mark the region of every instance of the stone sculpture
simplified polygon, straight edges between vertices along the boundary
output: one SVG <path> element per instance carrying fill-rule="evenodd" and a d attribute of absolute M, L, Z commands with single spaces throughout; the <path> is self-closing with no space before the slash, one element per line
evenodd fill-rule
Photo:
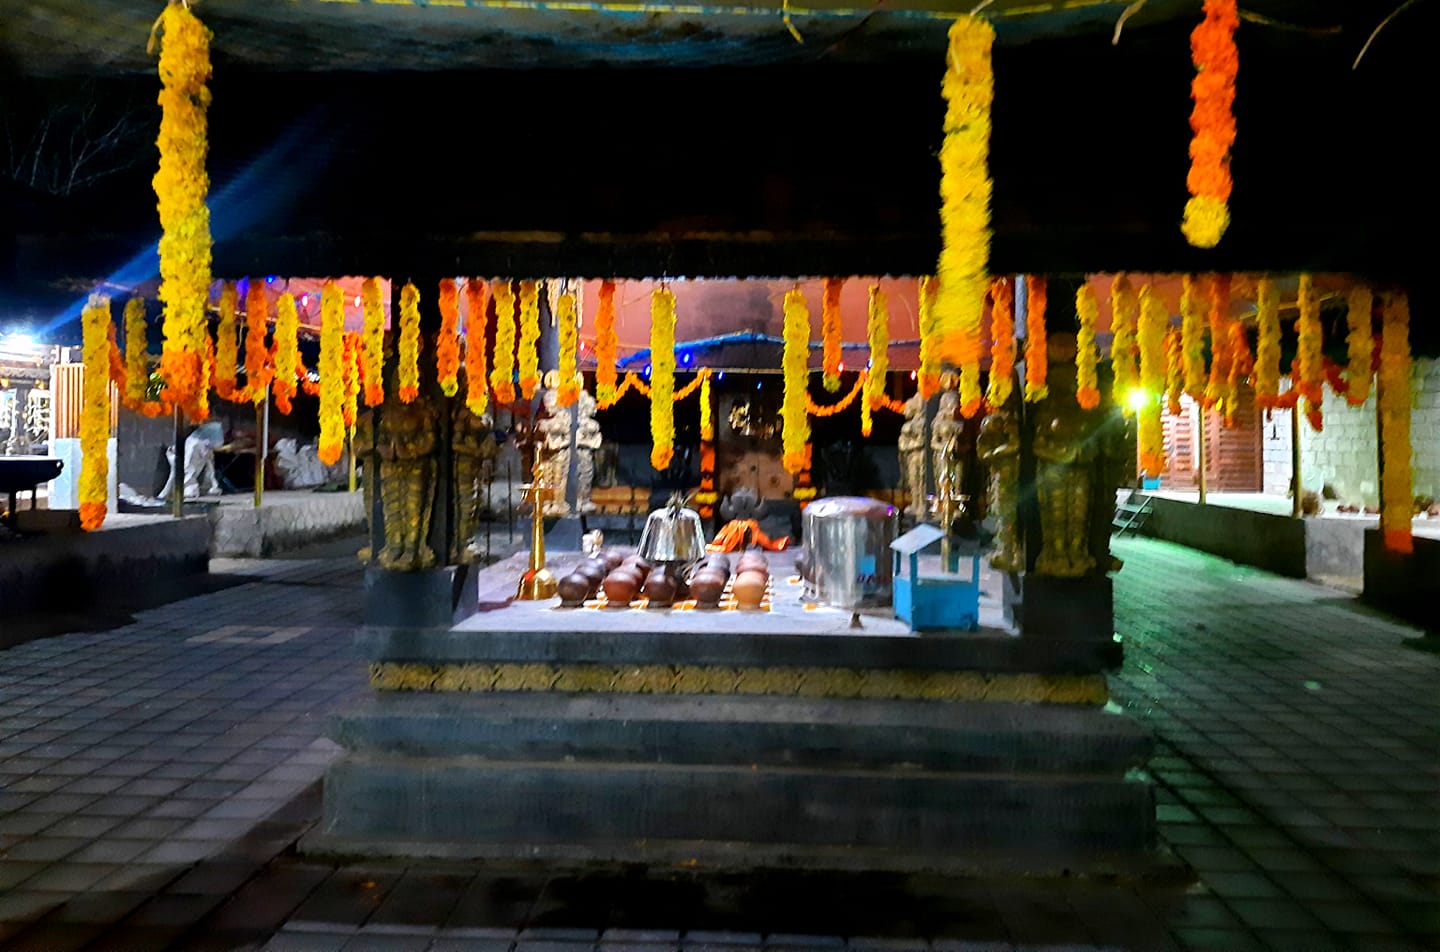
<path fill-rule="evenodd" d="M 989 494 L 989 510 L 994 519 L 996 547 L 989 560 L 992 567 L 1005 572 L 1022 572 L 1025 567 L 1018 526 L 1018 497 L 1021 441 L 1018 417 L 1012 410 L 1000 409 L 982 419 L 977 440 L 977 453 L 980 460 L 988 465 L 990 471 Z"/>
<path fill-rule="evenodd" d="M 598 508 L 591 500 L 591 493 L 594 482 L 597 454 L 603 442 L 600 424 L 594 415 L 597 407 L 595 398 L 582 390 L 577 401 L 578 422 L 575 436 L 576 468 L 576 482 L 575 497 L 577 510 L 582 513 L 594 512 Z"/>
<path fill-rule="evenodd" d="M 452 564 L 467 564 L 479 557 L 472 544 L 478 527 L 480 511 L 485 502 L 492 462 L 498 454 L 499 448 L 493 433 L 493 422 L 489 411 L 477 417 L 462 401 L 452 401 L 452 461 L 454 477 L 453 549 L 450 555 Z"/>
<path fill-rule="evenodd" d="M 434 567 L 437 556 L 428 543 L 436 477 L 436 452 L 435 412 L 428 402 L 422 399 L 408 404 L 387 402 L 381 413 L 376 453 L 380 462 L 380 479 L 384 532 L 384 543 L 377 560 L 383 568 L 403 571 L 415 571 Z"/>
<path fill-rule="evenodd" d="M 905 513 L 918 522 L 926 519 L 925 438 L 924 400 L 917 393 L 904 404 L 905 423 L 901 427 L 897 442 L 900 464 L 902 486 L 907 498 Z"/>
<path fill-rule="evenodd" d="M 1038 574 L 1061 578 L 1079 578 L 1090 572 L 1097 564 L 1090 550 L 1092 497 L 1095 490 L 1097 464 L 1099 455 L 1099 431 L 1105 418 L 1101 412 L 1082 410 L 1075 401 L 1073 386 L 1067 386 L 1065 381 L 1052 379 L 1049 397 L 1035 405 L 1035 421 L 1033 451 L 1037 463 L 1036 488 L 1040 514 L 1042 543 L 1035 567 Z"/>
<path fill-rule="evenodd" d="M 558 391 L 548 388 L 544 394 L 543 401 L 545 416 L 537 422 L 538 437 L 542 451 L 543 482 L 550 494 L 543 504 L 543 514 L 547 516 L 565 516 L 570 514 L 567 496 L 572 439 L 571 426 L 573 418 L 569 409 L 558 405 Z"/>
<path fill-rule="evenodd" d="M 931 433 L 930 446 L 932 457 L 932 469 L 936 486 L 937 502 L 948 507 L 950 515 L 958 516 L 963 508 L 962 485 L 962 463 L 960 441 L 962 426 L 956 418 L 958 407 L 958 393 L 950 389 L 941 393 Z"/>

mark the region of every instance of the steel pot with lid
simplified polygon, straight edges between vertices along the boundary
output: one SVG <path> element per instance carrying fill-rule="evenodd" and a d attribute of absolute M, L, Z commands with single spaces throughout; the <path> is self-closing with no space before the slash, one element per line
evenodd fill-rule
<path fill-rule="evenodd" d="M 892 572 L 890 544 L 894 539 L 898 520 L 897 509 L 884 501 L 867 497 L 828 497 L 812 503 L 804 511 L 804 545 L 809 593 L 820 603 L 841 608 L 889 605 L 892 594 Z"/>
<path fill-rule="evenodd" d="M 638 555 L 653 563 L 687 564 L 698 560 L 704 556 L 706 543 L 703 527 L 698 513 L 684 506 L 684 498 L 676 494 L 664 508 L 656 510 L 648 516 L 638 548 Z"/>

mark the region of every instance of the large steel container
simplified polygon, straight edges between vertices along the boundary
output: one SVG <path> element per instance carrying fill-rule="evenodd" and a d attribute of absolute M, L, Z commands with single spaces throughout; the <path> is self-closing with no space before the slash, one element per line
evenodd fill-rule
<path fill-rule="evenodd" d="M 892 567 L 890 547 L 895 538 L 898 520 L 897 509 L 883 501 L 867 497 L 830 497 L 811 503 L 804 512 L 804 539 L 810 592 L 819 603 L 846 609 L 890 604 L 892 595 Z"/>
<path fill-rule="evenodd" d="M 686 564 L 704 557 L 706 543 L 703 527 L 698 513 L 683 506 L 677 498 L 665 507 L 652 512 L 647 519 L 638 548 L 639 555 L 652 563 L 665 563 Z"/>

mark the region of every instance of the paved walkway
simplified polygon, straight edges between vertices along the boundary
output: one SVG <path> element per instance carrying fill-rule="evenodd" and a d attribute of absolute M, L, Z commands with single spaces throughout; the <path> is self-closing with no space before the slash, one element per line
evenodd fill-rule
<path fill-rule="evenodd" d="M 1199 875 L 1191 888 L 1072 882 L 953 881 L 886 876 L 713 876 L 621 870 L 609 875 L 551 876 L 537 869 L 307 862 L 291 846 L 318 815 L 318 780 L 335 749 L 322 736 L 326 715 L 365 691 L 363 667 L 350 655 L 350 631 L 358 621 L 360 570 L 348 559 L 215 563 L 211 571 L 244 574 L 250 581 L 140 614 L 127 627 L 35 641 L 0 652 L 0 943 L 5 949 L 510 950 L 517 952 L 761 948 L 962 949 L 1440 949 L 1440 655 L 1416 649 L 1417 632 L 1357 607 L 1350 597 L 1162 543 L 1124 539 L 1115 548 L 1128 564 L 1117 577 L 1117 626 L 1127 638 L 1127 665 L 1114 681 L 1116 698 L 1161 739 L 1154 762 L 1163 838 Z"/>

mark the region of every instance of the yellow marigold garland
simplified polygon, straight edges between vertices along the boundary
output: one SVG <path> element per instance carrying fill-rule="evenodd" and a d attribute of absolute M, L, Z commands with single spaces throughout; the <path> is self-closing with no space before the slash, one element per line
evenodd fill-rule
<path fill-rule="evenodd" d="M 1231 292 L 1231 276 L 1224 273 L 1213 275 L 1209 284 L 1209 302 L 1208 323 L 1210 334 L 1211 361 L 1203 401 L 1206 408 L 1224 408 L 1224 399 L 1230 371 L 1229 326 L 1231 322 L 1229 315 Z"/>
<path fill-rule="evenodd" d="M 1184 393 L 1183 351 L 1181 330 L 1171 327 L 1165 334 L 1166 373 L 1166 412 L 1172 416 L 1179 416 L 1183 410 L 1181 398 Z"/>
<path fill-rule="evenodd" d="M 784 384 L 782 404 L 782 464 L 785 470 L 793 475 L 798 475 L 806 466 L 806 448 L 810 435 L 807 411 L 808 394 L 810 322 L 808 309 L 803 293 L 797 287 L 786 293 L 784 300 L 783 348 L 782 365 Z"/>
<path fill-rule="evenodd" d="M 328 465 L 336 463 L 342 454 L 345 435 L 343 410 L 346 388 L 344 377 L 344 308 L 342 291 L 334 281 L 326 281 L 322 288 L 319 370 L 321 388 L 319 414 L 320 432 L 317 451 L 318 459 Z"/>
<path fill-rule="evenodd" d="M 1099 360 L 1095 337 L 1095 330 L 1098 319 L 1098 301 L 1092 286 L 1087 281 L 1081 284 L 1076 297 L 1078 324 L 1076 361 L 1077 375 L 1076 400 L 1082 409 L 1093 409 L 1099 405 L 1099 395 L 1096 366 Z"/>
<path fill-rule="evenodd" d="M 1382 500 L 1380 522 L 1386 549 L 1400 553 L 1413 552 L 1412 525 L 1414 506 L 1411 464 L 1411 355 L 1408 337 L 1410 316 L 1407 296 L 1400 292 L 1385 292 L 1381 294 L 1382 324 L 1380 363 L 1378 378 L 1382 467 L 1381 478 Z"/>
<path fill-rule="evenodd" d="M 715 432 L 713 422 L 713 415 L 711 385 L 711 371 L 707 368 L 701 370 L 699 377 L 700 383 L 700 440 L 707 442 L 713 442 L 715 438 Z"/>
<path fill-rule="evenodd" d="M 935 326 L 935 306 L 939 285 L 938 278 L 931 276 L 923 276 L 919 278 L 918 289 L 919 354 L 918 387 L 922 399 L 927 400 L 939 390 L 941 371 L 941 360 L 938 351 L 938 341 Z"/>
<path fill-rule="evenodd" d="M 1241 383 L 1254 372 L 1254 359 L 1251 353 L 1243 324 L 1238 321 L 1230 321 L 1228 325 L 1228 374 L 1226 395 L 1223 402 L 1224 426 L 1231 427 L 1235 425 L 1237 416 Z"/>
<path fill-rule="evenodd" d="M 1368 286 L 1358 285 L 1350 289 L 1347 295 L 1347 337 L 1348 363 L 1346 375 L 1346 400 L 1350 406 L 1362 406 L 1369 396 L 1373 354 L 1373 331 L 1372 324 L 1373 294 Z"/>
<path fill-rule="evenodd" d="M 1026 275 L 1026 307 L 1025 386 L 1024 401 L 1035 402 L 1045 399 L 1048 395 L 1047 377 L 1048 373 L 1048 357 L 1046 336 L 1045 315 L 1047 303 L 1047 283 L 1044 277 Z"/>
<path fill-rule="evenodd" d="M 248 399 L 257 405 L 265 401 L 273 372 L 269 349 L 266 343 L 268 312 L 268 301 L 263 283 L 252 281 L 248 287 L 246 297 L 246 332 L 244 360 L 247 378 L 246 385 L 240 396 L 242 400 Z"/>
<path fill-rule="evenodd" d="M 996 278 L 991 284 L 991 362 L 986 399 L 991 408 L 999 408 L 1007 402 L 1013 390 L 1013 374 L 1016 350 L 1014 307 L 1014 291 L 1010 278 Z"/>
<path fill-rule="evenodd" d="M 1259 279 L 1256 286 L 1257 341 L 1254 377 L 1254 388 L 1257 407 L 1264 409 L 1273 409 L 1279 405 L 1280 349 L 1280 327 L 1278 317 L 1279 298 L 1273 281 L 1267 276 Z"/>
<path fill-rule="evenodd" d="M 578 372 L 578 331 L 576 299 L 574 293 L 565 293 L 558 297 L 556 307 L 556 318 L 558 326 L 558 382 L 557 391 L 558 401 L 561 406 L 572 406 L 578 399 L 583 379 Z"/>
<path fill-rule="evenodd" d="M 960 411 L 965 418 L 973 417 L 981 409 L 980 366 L 982 351 L 981 327 L 988 276 L 991 183 L 988 167 L 993 81 L 991 58 L 994 30 L 987 21 L 970 14 L 958 17 L 950 26 L 947 67 L 941 91 L 947 105 L 940 156 L 942 245 L 937 272 L 940 285 L 935 306 L 941 356 L 960 369 Z"/>
<path fill-rule="evenodd" d="M 204 379 L 204 358 L 208 333 L 206 313 L 211 275 L 211 241 L 206 197 L 209 182 L 205 167 L 208 146 L 206 113 L 211 97 L 206 85 L 210 77 L 209 32 L 185 4 L 171 2 L 161 14 L 159 71 L 162 87 L 158 99 L 162 112 L 158 143 L 160 162 L 153 180 L 162 233 L 158 248 L 161 281 L 158 295 L 164 305 L 162 367 L 165 400 L 179 406 L 194 422 L 208 418 L 208 380 Z"/>
<path fill-rule="evenodd" d="M 869 287 L 867 334 L 870 356 L 866 373 L 865 398 L 862 403 L 862 436 L 870 437 L 873 427 L 873 411 L 885 397 L 884 389 L 888 378 L 888 330 L 889 320 L 887 294 L 876 284 Z"/>
<path fill-rule="evenodd" d="M 299 318 L 294 295 L 287 291 L 279 297 L 276 307 L 276 320 L 272 344 L 274 376 L 272 388 L 277 410 L 287 416 L 292 410 L 292 400 L 296 393 L 300 374 L 299 331 Z"/>
<path fill-rule="evenodd" d="M 400 327 L 398 341 L 398 361 L 396 370 L 398 395 L 402 403 L 412 403 L 419 395 L 419 369 L 418 360 L 421 344 L 420 333 L 419 292 L 413 283 L 407 282 L 401 290 L 400 303 Z"/>
<path fill-rule="evenodd" d="M 1130 412 L 1129 395 L 1137 386 L 1138 380 L 1136 335 L 1138 330 L 1139 302 L 1135 290 L 1127 275 L 1121 273 L 1114 278 L 1111 288 L 1111 361 L 1113 376 L 1113 399 L 1127 416 Z"/>
<path fill-rule="evenodd" d="M 454 279 L 447 277 L 440 280 L 438 296 L 438 308 L 442 319 L 436 342 L 436 361 L 437 379 L 444 394 L 448 397 L 458 394 L 459 348 L 459 316 L 458 289 Z"/>
<path fill-rule="evenodd" d="M 1320 410 L 1323 399 L 1324 378 L 1322 356 L 1323 339 L 1320 318 L 1320 298 L 1314 287 L 1311 275 L 1302 273 L 1299 279 L 1297 329 L 1297 350 L 1292 366 L 1292 387 L 1304 402 L 1304 410 L 1313 429 L 1321 430 Z"/>
<path fill-rule="evenodd" d="M 1183 276 L 1181 304 L 1181 341 L 1184 378 L 1184 392 L 1197 401 L 1203 401 L 1206 387 L 1206 367 L 1204 353 L 1204 308 L 1203 293 L 1199 282 L 1193 275 L 1187 274 Z"/>
<path fill-rule="evenodd" d="M 491 296 L 495 303 L 496 327 L 492 369 L 490 375 L 491 386 L 498 404 L 508 405 L 516 399 L 514 376 L 516 337 L 516 301 L 510 279 L 500 279 L 492 283 Z"/>
<path fill-rule="evenodd" d="M 1166 341 L 1169 314 L 1161 298 L 1147 285 L 1139 291 L 1136 336 L 1139 352 L 1139 383 L 1146 397 L 1137 412 L 1137 435 L 1141 469 L 1150 477 L 1158 477 L 1165 468 L 1163 429 L 1161 420 L 1162 398 L 1165 391 L 1168 367 Z"/>
<path fill-rule="evenodd" d="M 79 514 L 82 527 L 87 531 L 97 529 L 102 525 L 107 512 L 108 492 L 108 446 L 110 413 L 109 390 L 109 347 L 111 316 L 110 299 L 104 295 L 92 294 L 82 312 L 82 357 L 84 369 L 80 418 L 81 470 L 79 478 Z"/>
<path fill-rule="evenodd" d="M 520 395 L 527 400 L 532 398 L 540 381 L 537 347 L 540 335 L 539 316 L 539 281 L 523 279 L 520 283 L 519 304 L 519 341 L 517 353 Z"/>
<path fill-rule="evenodd" d="M 360 335 L 353 333 L 343 333 L 342 370 L 343 380 L 342 421 L 347 432 L 352 431 L 357 421 L 362 374 L 359 357 L 362 346 Z"/>
<path fill-rule="evenodd" d="M 231 400 L 237 387 L 237 374 L 239 363 L 237 329 L 238 290 L 234 282 L 227 281 L 223 283 L 219 305 L 219 318 L 216 331 L 216 356 L 213 374 L 214 388 L 222 399 Z"/>
<path fill-rule="evenodd" d="M 128 300 L 124 311 L 126 355 L 126 385 L 124 393 L 124 403 L 132 409 L 137 409 L 147 401 L 147 387 L 150 375 L 144 300 L 138 297 L 133 297 Z"/>
<path fill-rule="evenodd" d="M 1233 35 L 1239 21 L 1236 0 L 1204 0 L 1205 17 L 1191 35 L 1192 58 L 1198 72 L 1192 82 L 1193 107 L 1190 122 L 1194 134 L 1190 146 L 1191 166 L 1186 181 L 1191 195 L 1185 207 L 1182 230 L 1189 243 L 1197 247 L 1210 248 L 1217 244 L 1229 224 L 1228 200 L 1233 189 L 1229 165 L 1229 151 L 1235 140 L 1236 128 L 1233 108 L 1238 57 Z"/>
<path fill-rule="evenodd" d="M 866 374 L 862 371 L 858 376 L 854 384 L 844 397 L 829 405 L 816 405 L 806 389 L 806 410 L 809 415 L 819 417 L 830 417 L 845 411 L 857 398 L 863 391 L 865 383 Z"/>
<path fill-rule="evenodd" d="M 465 356 L 467 392 L 466 403 L 471 413 L 477 416 L 483 415 L 489 406 L 489 387 L 486 355 L 487 335 L 487 312 L 488 296 L 485 282 L 471 277 L 466 283 L 466 347 Z"/>
<path fill-rule="evenodd" d="M 598 405 L 605 406 L 611 404 L 618 398 L 616 391 L 616 364 L 618 353 L 618 342 L 615 326 L 615 311 L 614 298 L 616 287 L 615 282 L 607 279 L 601 282 L 598 293 L 598 307 L 596 317 L 596 397 Z"/>
<path fill-rule="evenodd" d="M 826 390 L 833 393 L 839 391 L 842 359 L 842 328 L 840 306 L 843 278 L 826 278 L 824 282 L 822 303 L 822 383 Z"/>
<path fill-rule="evenodd" d="M 673 457 L 674 425 L 675 323 L 675 296 L 667 287 L 661 286 L 652 291 L 650 340 L 651 356 L 650 414 L 652 439 L 651 464 L 655 470 L 663 471 L 668 468 Z"/>
<path fill-rule="evenodd" d="M 361 370 L 364 381 L 364 404 L 368 407 L 380 405 L 384 399 L 383 373 L 384 353 L 384 331 L 385 317 L 382 304 L 382 295 L 379 279 L 370 276 L 362 282 L 363 322 L 363 341 L 361 355 L 362 365 Z"/>

